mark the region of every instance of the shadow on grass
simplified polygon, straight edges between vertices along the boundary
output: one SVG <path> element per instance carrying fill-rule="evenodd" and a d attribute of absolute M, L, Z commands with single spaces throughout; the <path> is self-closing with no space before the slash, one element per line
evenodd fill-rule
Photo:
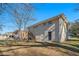
<path fill-rule="evenodd" d="M 74 46 L 79 48 L 79 45 L 71 45 Z"/>
<path fill-rule="evenodd" d="M 46 47 L 47 49 L 48 46 L 52 47 L 56 47 L 65 49 L 75 52 L 79 53 L 79 49 L 74 48 L 70 46 L 61 45 L 63 44 L 61 43 L 54 42 L 54 43 L 43 42 L 34 42 L 37 43 L 41 43 L 38 45 L 33 45 L 35 44 L 31 45 L 7 45 L 8 47 L 15 46 L 21 46 L 17 48 L 8 49 L 4 51 L 0 51 L 1 52 L 7 52 L 13 50 L 24 48 L 37 47 Z M 64 52 L 64 53 L 68 54 L 68 52 Z M 60 51 L 62 52 L 64 51 Z M 69 54 L 70 56 L 70 53 Z"/>
<path fill-rule="evenodd" d="M 74 47 L 63 45 L 61 44 L 63 43 L 56 43 L 58 42 L 54 43 L 42 42 L 37 42 L 43 44 L 41 45 L 30 45 L 30 47 L 49 47 L 47 46 L 56 47 L 63 48 L 71 51 L 79 53 L 79 49 L 74 48 Z"/>
<path fill-rule="evenodd" d="M 32 47 L 49 47 L 47 46 L 54 47 L 58 47 L 62 48 L 76 52 L 79 52 L 79 49 L 74 48 L 74 47 L 62 45 L 61 43 L 54 43 L 42 42 L 36 42 L 41 44 L 37 45 L 12 45 L 15 46 L 19 46 Z"/>
<path fill-rule="evenodd" d="M 67 44 L 78 48 L 79 48 L 79 44 L 73 45 L 75 44 Z"/>
<path fill-rule="evenodd" d="M 79 38 L 78 40 L 74 39 L 74 40 L 71 39 L 66 41 L 79 41 Z"/>

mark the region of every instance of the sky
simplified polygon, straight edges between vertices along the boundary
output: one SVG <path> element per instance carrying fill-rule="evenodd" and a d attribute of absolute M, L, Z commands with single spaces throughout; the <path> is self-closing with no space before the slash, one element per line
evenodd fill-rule
<path fill-rule="evenodd" d="M 73 4 L 69 3 L 71 4 L 67 3 L 58 3 L 60 4 L 56 3 L 36 3 L 34 4 L 33 5 L 34 9 L 35 8 L 33 17 L 36 19 L 36 20 L 31 23 L 27 24 L 30 25 L 32 25 L 39 22 L 47 19 L 58 15 L 64 13 L 64 15 L 68 18 L 66 19 L 70 22 L 74 22 L 74 20 L 79 19 L 79 12 L 77 12 L 74 10 L 77 6 L 77 4 L 71 3 Z M 2 33 L 11 32 L 15 30 L 16 30 L 16 28 L 13 22 L 12 21 L 13 17 L 7 12 L 4 12 L 4 13 L 0 15 L 0 23 L 2 23 L 7 26 L 4 26 L 3 31 L 0 31 Z"/>

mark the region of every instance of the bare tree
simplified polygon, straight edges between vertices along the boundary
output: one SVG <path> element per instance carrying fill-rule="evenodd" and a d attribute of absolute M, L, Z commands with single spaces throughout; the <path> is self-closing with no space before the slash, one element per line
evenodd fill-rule
<path fill-rule="evenodd" d="M 71 24 L 70 33 L 71 31 L 72 36 L 79 37 L 79 19 L 76 20 L 72 23 Z"/>
<path fill-rule="evenodd" d="M 1 4 L 1 6 L 0 10 L 4 9 L 2 10 L 6 11 L 11 14 L 14 18 L 13 20 L 15 21 L 16 27 L 17 27 L 19 31 L 24 30 L 25 31 L 28 24 L 29 26 L 30 21 L 33 21 L 34 20 L 33 15 L 34 8 L 33 8 L 32 4 L 22 4 L 24 3 L 16 4 L 10 4 L 4 3 L 6 4 Z"/>
<path fill-rule="evenodd" d="M 23 29 L 24 31 L 25 27 L 26 29 L 27 23 L 29 23 L 29 22 L 34 20 L 33 16 L 33 12 L 34 8 L 33 9 L 32 4 L 2 4 L 2 8 L 10 13 L 15 19 L 14 19 L 18 28 L 20 29 L 18 30 Z"/>

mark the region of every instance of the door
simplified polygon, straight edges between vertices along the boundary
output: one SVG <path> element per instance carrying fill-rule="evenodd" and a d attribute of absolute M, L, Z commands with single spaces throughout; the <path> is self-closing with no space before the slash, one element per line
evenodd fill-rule
<path fill-rule="evenodd" d="M 51 40 L 52 38 L 52 32 L 48 32 L 48 40 Z"/>

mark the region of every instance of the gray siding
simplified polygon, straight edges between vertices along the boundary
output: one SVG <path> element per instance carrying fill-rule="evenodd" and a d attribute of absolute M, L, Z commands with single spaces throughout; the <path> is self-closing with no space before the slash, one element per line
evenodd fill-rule
<path fill-rule="evenodd" d="M 50 27 L 54 24 L 52 23 L 51 25 L 45 24 L 46 25 L 41 25 L 35 28 L 31 27 L 30 28 L 31 33 L 32 32 L 35 37 L 37 41 L 48 41 L 49 39 L 48 38 L 48 34 L 49 30 L 44 29 L 47 27 L 51 28 Z M 50 41 L 54 41 L 55 39 L 55 29 L 51 31 L 52 33 L 52 40 Z"/>
<path fill-rule="evenodd" d="M 40 25 L 34 28 L 32 27 L 30 27 L 30 32 L 32 32 L 36 39 L 36 41 L 45 41 L 43 42 L 47 41 L 51 41 L 62 42 L 66 40 L 67 38 L 67 27 L 64 25 L 65 21 L 61 18 L 57 19 L 59 20 L 55 19 L 58 20 L 53 23 L 49 25 L 48 23 Z M 51 40 L 49 40 L 48 32 L 50 32 L 51 30 Z M 48 30 L 52 27 L 55 27 L 53 30 L 53 28 L 50 30 Z M 45 28 L 47 27 L 50 28 L 46 30 Z M 54 25 L 55 26 L 53 26 L 53 25 Z"/>
<path fill-rule="evenodd" d="M 55 24 L 55 41 L 59 42 L 59 19 Z"/>

